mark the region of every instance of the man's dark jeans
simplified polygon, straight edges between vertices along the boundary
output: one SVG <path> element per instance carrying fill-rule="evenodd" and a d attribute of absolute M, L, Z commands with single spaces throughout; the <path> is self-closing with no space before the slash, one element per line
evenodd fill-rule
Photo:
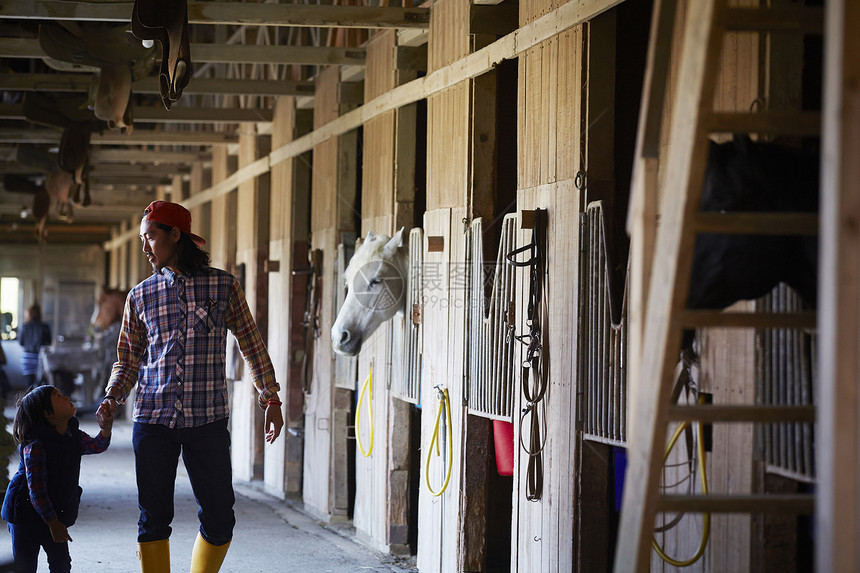
<path fill-rule="evenodd" d="M 168 539 L 172 531 L 170 525 L 174 516 L 174 488 L 179 454 L 181 452 L 199 509 L 200 532 L 205 540 L 213 545 L 223 545 L 231 540 L 235 519 L 233 510 L 234 500 L 230 448 L 230 436 L 227 425 L 228 419 L 223 419 L 200 427 L 172 429 L 164 425 L 134 422 L 133 439 L 140 512 L 138 542 L 145 542 Z"/>
<path fill-rule="evenodd" d="M 13 555 L 15 561 L 16 571 L 23 573 L 36 573 L 38 564 L 38 556 L 40 547 L 44 549 L 48 560 L 50 573 L 68 573 L 71 569 L 71 561 L 68 542 L 60 543 L 54 542 L 47 524 L 35 525 L 36 526 L 7 524 L 11 536 Z"/>

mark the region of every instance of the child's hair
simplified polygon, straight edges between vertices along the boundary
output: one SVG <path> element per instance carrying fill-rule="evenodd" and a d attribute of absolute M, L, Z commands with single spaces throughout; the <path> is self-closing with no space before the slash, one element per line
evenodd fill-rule
<path fill-rule="evenodd" d="M 12 434 L 18 444 L 24 445 L 30 430 L 38 425 L 47 423 L 46 414 L 53 414 L 52 397 L 55 387 L 47 385 L 37 387 L 18 400 L 16 413 L 13 424 Z"/>

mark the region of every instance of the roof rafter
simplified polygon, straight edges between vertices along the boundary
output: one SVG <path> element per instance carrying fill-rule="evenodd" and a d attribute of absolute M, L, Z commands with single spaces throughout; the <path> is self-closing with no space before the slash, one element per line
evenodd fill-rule
<path fill-rule="evenodd" d="M 356 6 L 237 3 L 233 2 L 188 2 L 188 24 L 343 28 L 429 28 L 430 8 L 376 7 Z M 0 18 L 16 18 L 118 22 L 130 22 L 134 2 L 72 2 L 53 0 L 7 0 L 0 5 Z"/>

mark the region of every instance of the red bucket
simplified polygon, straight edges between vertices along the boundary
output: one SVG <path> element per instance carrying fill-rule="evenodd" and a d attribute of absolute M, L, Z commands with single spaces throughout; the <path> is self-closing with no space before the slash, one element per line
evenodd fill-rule
<path fill-rule="evenodd" d="M 498 474 L 504 476 L 512 476 L 514 465 L 514 440 L 513 423 L 494 419 L 493 425 L 496 465 Z"/>

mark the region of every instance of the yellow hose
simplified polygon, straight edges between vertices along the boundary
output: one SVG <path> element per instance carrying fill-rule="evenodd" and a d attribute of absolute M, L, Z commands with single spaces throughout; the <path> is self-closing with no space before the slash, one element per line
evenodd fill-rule
<path fill-rule="evenodd" d="M 373 429 L 372 391 L 372 363 L 370 364 L 370 370 L 359 397 L 355 419 L 355 434 L 358 447 L 361 453 L 365 457 L 369 457 L 372 451 L 374 434 Z M 368 397 L 369 421 L 370 443 L 366 453 L 363 447 L 360 436 L 360 428 L 361 408 L 366 390 Z"/>
<path fill-rule="evenodd" d="M 697 552 L 687 560 L 677 560 L 668 556 L 658 543 L 656 538 L 652 533 L 652 546 L 663 561 L 676 567 L 686 567 L 692 565 L 702 557 L 708 544 L 710 524 L 710 513 L 703 513 L 703 528 L 701 541 Z M 702 422 L 697 422 L 697 450 L 699 471 L 702 493 L 707 495 L 708 489 L 705 463 L 704 432 Z M 689 426 L 689 421 L 684 421 L 675 430 L 665 450 L 663 462 L 665 463 L 683 431 Z M 703 404 L 703 398 L 698 401 Z"/>
<path fill-rule="evenodd" d="M 447 438 L 449 442 L 452 440 L 452 433 L 450 404 L 447 389 L 437 387 L 438 407 L 434 430 L 428 450 L 427 462 L 425 469 L 425 479 L 427 487 L 432 495 L 438 497 L 446 490 L 450 480 L 452 471 L 452 448 L 450 443 L 445 446 L 447 457 L 447 470 L 445 479 L 441 488 L 438 492 L 433 490 L 430 481 L 430 463 L 431 455 L 435 444 L 436 456 L 440 456 L 439 447 L 439 429 L 441 416 L 444 408 L 447 422 Z"/>

